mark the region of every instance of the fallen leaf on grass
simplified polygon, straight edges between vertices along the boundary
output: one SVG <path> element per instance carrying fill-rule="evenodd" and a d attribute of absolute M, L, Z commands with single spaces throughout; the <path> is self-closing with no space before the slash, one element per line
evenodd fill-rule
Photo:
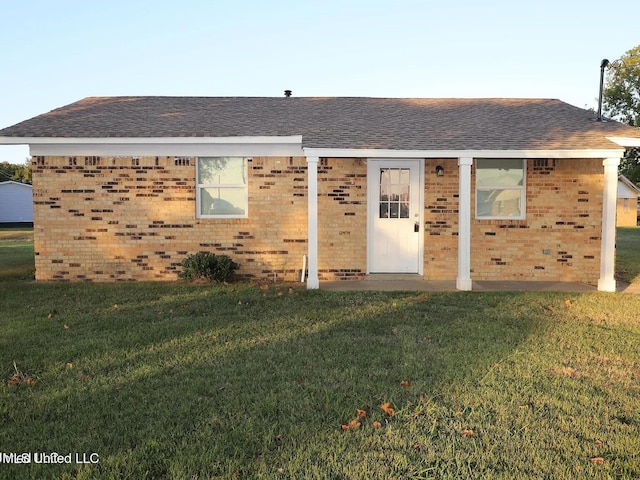
<path fill-rule="evenodd" d="M 474 436 L 474 431 L 471 429 L 465 429 L 462 431 L 462 435 L 466 437 Z"/>
<path fill-rule="evenodd" d="M 592 459 L 591 457 L 591 462 L 597 465 L 603 464 L 604 462 L 604 458 L 602 457 L 593 457 Z"/>
<path fill-rule="evenodd" d="M 380 422 L 378 421 L 374 421 L 372 424 L 372 426 L 376 428 L 380 428 L 382 426 Z"/>
<path fill-rule="evenodd" d="M 31 386 L 35 385 L 38 382 L 22 372 L 17 368 L 16 362 L 13 362 L 15 372 L 12 376 L 8 382 L 9 385 L 16 385 L 25 384 Z"/>
<path fill-rule="evenodd" d="M 566 299 L 565 302 L 565 306 L 568 308 L 572 307 L 572 303 L 570 299 Z"/>
<path fill-rule="evenodd" d="M 362 424 L 359 421 L 354 419 L 349 422 L 349 427 L 352 428 L 356 428 L 360 426 Z"/>
<path fill-rule="evenodd" d="M 383 403 L 380 407 L 385 413 L 386 414 L 390 416 L 394 416 L 395 414 L 395 410 L 391 407 L 391 403 L 389 402 L 385 402 L 387 403 Z"/>
<path fill-rule="evenodd" d="M 410 387 L 412 386 L 411 382 L 407 381 L 408 380 L 404 380 L 400 382 L 400 385 L 404 387 Z"/>
<path fill-rule="evenodd" d="M 595 445 L 600 446 L 604 445 L 602 444 L 604 443 L 600 440 L 596 440 L 595 443 Z"/>
<path fill-rule="evenodd" d="M 358 418 L 366 418 L 366 411 L 360 409 L 356 409 L 356 413 Z"/>
<path fill-rule="evenodd" d="M 65 330 L 69 330 L 71 328 L 68 324 L 64 324 L 64 328 Z"/>
<path fill-rule="evenodd" d="M 50 319 L 57 314 L 57 312 L 55 309 L 51 309 L 47 316 L 48 319 Z"/>
<path fill-rule="evenodd" d="M 349 425 L 343 424 L 342 423 L 341 428 L 344 431 L 348 431 L 350 429 Z"/>

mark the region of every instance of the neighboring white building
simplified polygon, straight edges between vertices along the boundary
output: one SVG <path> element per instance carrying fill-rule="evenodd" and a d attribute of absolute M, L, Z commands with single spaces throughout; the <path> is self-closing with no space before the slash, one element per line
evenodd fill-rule
<path fill-rule="evenodd" d="M 640 194 L 640 190 L 629 180 L 624 175 L 619 174 L 618 178 L 617 201 L 617 217 L 616 226 L 636 226 L 637 224 L 639 214 L 638 207 L 638 197 Z"/>
<path fill-rule="evenodd" d="M 33 223 L 33 190 L 32 185 L 11 181 L 0 182 L 0 225 L 4 223 Z"/>

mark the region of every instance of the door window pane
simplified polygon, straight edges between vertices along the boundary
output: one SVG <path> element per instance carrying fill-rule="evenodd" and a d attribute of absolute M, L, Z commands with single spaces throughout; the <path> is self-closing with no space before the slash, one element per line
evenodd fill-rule
<path fill-rule="evenodd" d="M 410 184 L 410 169 L 404 168 L 385 168 L 380 170 L 380 194 L 379 198 L 380 206 L 380 218 L 409 218 Z"/>

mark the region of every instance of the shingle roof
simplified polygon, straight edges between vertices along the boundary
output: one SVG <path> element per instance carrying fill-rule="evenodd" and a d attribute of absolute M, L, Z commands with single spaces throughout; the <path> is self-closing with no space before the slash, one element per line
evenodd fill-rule
<path fill-rule="evenodd" d="M 640 130 L 615 122 L 595 122 L 593 113 L 553 99 L 423 99 L 343 97 L 91 97 L 0 130 L 0 137 L 64 137 L 93 138 L 116 137 L 213 137 L 302 135 L 304 147 L 327 148 L 359 148 L 413 150 L 472 150 L 585 149 L 618 147 L 605 136 L 640 137 Z"/>

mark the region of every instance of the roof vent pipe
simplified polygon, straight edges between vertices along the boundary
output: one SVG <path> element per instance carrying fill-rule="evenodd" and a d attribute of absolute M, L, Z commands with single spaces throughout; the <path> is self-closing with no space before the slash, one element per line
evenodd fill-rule
<path fill-rule="evenodd" d="M 601 122 L 605 121 L 602 116 L 603 90 L 604 76 L 605 69 L 610 63 L 608 59 L 602 59 L 600 67 L 601 71 L 600 78 L 599 99 L 598 102 L 598 109 L 596 121 Z"/>
<path fill-rule="evenodd" d="M 290 98 L 292 94 L 292 90 L 285 90 L 284 93 L 285 97 Z"/>

